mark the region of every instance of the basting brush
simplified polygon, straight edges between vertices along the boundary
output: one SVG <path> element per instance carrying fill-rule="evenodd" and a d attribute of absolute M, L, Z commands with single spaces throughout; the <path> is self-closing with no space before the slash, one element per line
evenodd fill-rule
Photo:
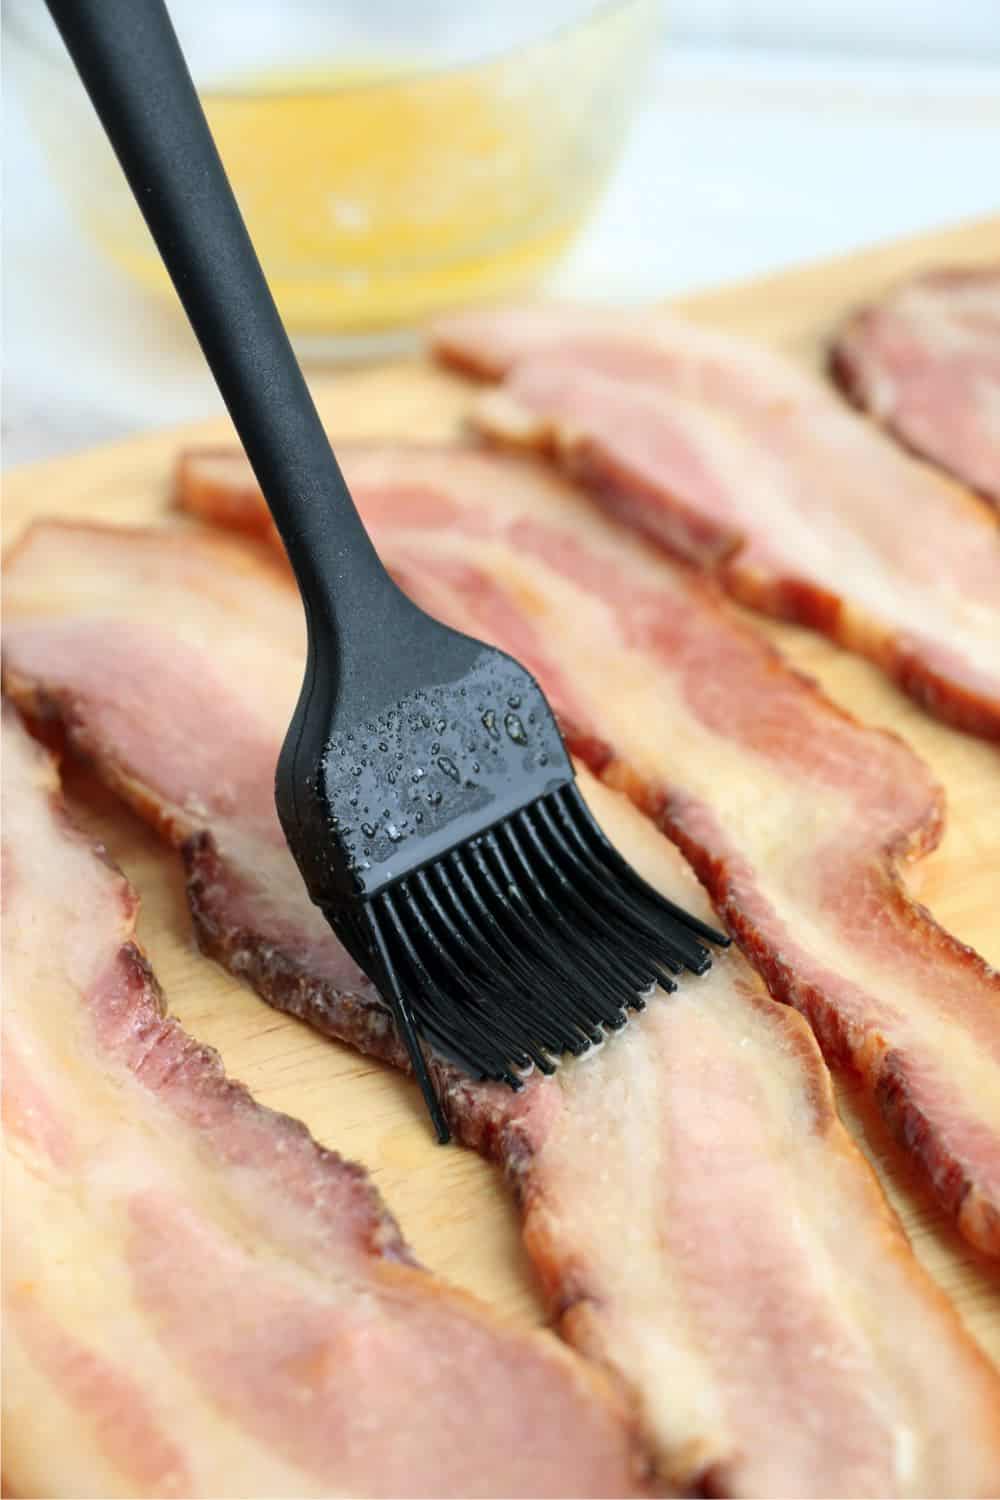
<path fill-rule="evenodd" d="M 449 1130 L 426 1060 L 425 1046 L 474 1076 L 519 1088 L 528 1069 L 550 1073 L 562 1056 L 581 1054 L 639 1010 L 657 985 L 671 991 L 682 973 L 703 974 L 725 936 L 657 894 L 619 856 L 586 808 L 552 711 L 534 678 L 512 657 L 443 625 L 412 603 L 385 571 L 351 499 L 256 258 L 162 0 L 48 0 L 49 8 L 108 134 L 209 363 L 286 547 L 301 593 L 309 631 L 303 688 L 277 765 L 276 799 L 281 825 L 312 899 L 390 1007 L 441 1141 Z"/>

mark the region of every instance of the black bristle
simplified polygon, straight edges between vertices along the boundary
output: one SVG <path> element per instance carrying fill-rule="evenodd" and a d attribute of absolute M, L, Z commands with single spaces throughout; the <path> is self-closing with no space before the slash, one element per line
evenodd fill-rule
<path fill-rule="evenodd" d="M 536 948 L 530 959 L 524 959 L 519 941 L 521 934 L 505 929 L 498 915 L 478 885 L 465 861 L 465 849 L 451 852 L 445 862 L 449 873 L 456 877 L 455 893 L 469 930 L 490 944 L 496 969 L 495 983 L 503 989 L 507 1003 L 515 1014 L 522 1013 L 524 1024 L 530 1024 L 536 1041 L 546 1050 L 559 1054 L 564 1048 L 564 1036 L 559 1024 L 563 1009 L 561 996 L 552 1003 L 553 995 L 558 995 L 557 984 L 559 976 L 550 969 L 547 955 Z M 539 1006 L 535 998 L 541 991 L 548 1003 Z"/>
<path fill-rule="evenodd" d="M 602 943 L 621 975 L 622 1003 L 630 1003 L 631 995 L 647 992 L 661 978 L 647 953 L 635 940 L 635 935 L 625 921 L 609 922 L 598 904 L 603 893 L 599 891 L 597 903 L 589 898 L 581 879 L 583 872 L 579 862 L 565 857 L 564 851 L 550 846 L 543 837 L 541 828 L 536 824 L 537 805 L 518 814 L 516 822 L 528 845 L 529 856 L 543 878 L 548 878 L 574 922 Z"/>
<path fill-rule="evenodd" d="M 532 1067 L 551 1074 L 561 1053 L 579 1055 L 625 1024 L 627 1009 L 641 1010 L 655 986 L 675 990 L 673 976 L 683 967 L 700 974 L 712 961 L 706 942 L 726 945 L 728 938 L 666 900 L 637 876 L 603 835 L 574 786 L 564 786 L 405 877 L 367 903 L 368 929 L 357 934 L 379 985 L 391 1005 L 441 1141 L 448 1140 L 448 1128 L 420 1046 L 420 1038 L 475 1077 L 520 1088 L 524 1072 Z"/>
<path fill-rule="evenodd" d="M 478 1011 L 485 1010 L 482 982 L 478 992 L 469 981 L 469 974 L 482 973 L 482 966 L 460 931 L 449 921 L 429 881 L 427 871 L 422 869 L 409 883 L 409 895 L 420 913 L 422 929 L 443 972 L 447 975 L 449 986 L 471 1012 L 470 1024 L 479 1025 Z M 502 1011 L 494 1011 L 482 1024 L 484 1031 L 491 1030 L 508 1063 L 508 1071 L 526 1069 L 537 1059 L 532 1053 L 530 1041 L 526 1044 L 518 1034 L 516 1024 Z"/>
<path fill-rule="evenodd" d="M 713 945 L 725 948 L 730 946 L 731 940 L 727 935 L 703 921 L 663 896 L 641 878 L 607 838 L 587 807 L 575 783 L 560 788 L 551 799 L 571 824 L 581 832 L 588 845 L 617 876 L 624 886 L 648 902 L 653 909 L 670 918 L 681 930 L 686 929 L 700 936 Z"/>
<path fill-rule="evenodd" d="M 399 980 L 388 943 L 373 902 L 367 912 L 370 925 L 371 948 L 381 989 L 391 1002 L 395 1016 L 433 1122 L 440 1144 L 446 1144 L 450 1139 L 450 1130 L 423 1056 L 418 1037 L 419 1022 L 411 1006 L 411 996 L 405 991 Z"/>
<path fill-rule="evenodd" d="M 537 879 L 532 880 L 530 869 L 526 869 L 511 841 L 514 863 L 508 860 L 500 839 L 511 832 L 505 827 L 499 831 L 493 830 L 484 841 L 496 862 L 501 877 L 512 890 L 516 890 L 530 915 L 528 919 L 542 924 L 542 931 L 552 926 L 564 938 L 570 937 L 571 925 Z M 594 1029 L 603 1024 L 615 1027 L 625 1021 L 614 983 L 608 981 L 602 952 L 591 940 L 587 933 L 576 930 L 571 982 L 577 977 L 580 962 L 589 968 L 591 983 L 586 992 L 588 1004 L 587 1016 Z"/>
<path fill-rule="evenodd" d="M 609 882 L 607 868 L 602 869 L 577 830 L 568 821 L 560 828 L 550 809 L 540 803 L 535 812 L 545 835 L 564 865 L 574 868 L 581 893 L 589 893 L 608 908 L 608 914 L 616 926 L 620 923 L 633 941 L 633 947 L 640 955 L 663 964 L 672 973 L 678 973 L 684 967 L 701 974 L 710 962 L 710 953 L 704 945 L 677 924 L 660 917 L 619 882 Z"/>

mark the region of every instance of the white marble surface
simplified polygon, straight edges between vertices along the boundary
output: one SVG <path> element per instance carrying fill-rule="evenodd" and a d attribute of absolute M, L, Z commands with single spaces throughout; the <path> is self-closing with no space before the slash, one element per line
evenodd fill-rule
<path fill-rule="evenodd" d="M 589 298 L 648 298 L 721 282 L 874 241 L 995 211 L 1000 204 L 1000 62 L 903 60 L 889 67 L 854 55 L 839 58 L 668 48 L 656 64 L 646 103 L 612 187 L 590 227 L 551 281 L 556 293 Z M 147 427 L 195 418 L 219 410 L 218 398 L 180 314 L 139 293 L 108 267 L 69 220 L 20 112 L 16 77 L 4 73 L 4 465 L 50 456 Z"/>

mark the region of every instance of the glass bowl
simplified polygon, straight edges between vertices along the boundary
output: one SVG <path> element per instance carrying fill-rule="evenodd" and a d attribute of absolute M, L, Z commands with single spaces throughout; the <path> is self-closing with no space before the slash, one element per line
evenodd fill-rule
<path fill-rule="evenodd" d="M 659 1 L 506 0 L 478 5 L 453 0 L 171 0 L 170 9 L 231 179 L 283 315 L 301 346 L 357 344 L 415 324 L 442 308 L 505 296 L 530 285 L 569 244 L 587 218 L 619 152 L 659 17 Z M 28 113 L 81 224 L 119 266 L 149 289 L 168 290 L 167 276 L 40 0 L 8 0 L 4 19 Z"/>

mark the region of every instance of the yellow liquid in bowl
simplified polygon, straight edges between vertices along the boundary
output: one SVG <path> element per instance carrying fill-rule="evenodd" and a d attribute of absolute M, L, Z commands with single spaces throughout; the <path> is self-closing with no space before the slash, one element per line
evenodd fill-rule
<path fill-rule="evenodd" d="M 225 88 L 200 90 L 203 104 L 269 281 L 287 324 L 299 334 L 368 334 L 412 324 L 444 307 L 505 295 L 528 284 L 566 247 L 587 214 L 615 158 L 635 93 L 635 78 L 655 11 L 655 0 L 630 0 L 577 29 L 491 61 L 421 74 L 410 59 L 265 72 Z M 106 143 L 96 137 L 93 118 L 39 100 L 38 127 L 86 227 L 118 264 L 146 286 L 164 290 L 170 284 Z"/>
<path fill-rule="evenodd" d="M 284 314 L 293 327 L 359 329 L 412 322 L 429 309 L 497 293 L 526 280 L 561 251 L 580 224 L 591 197 L 584 184 L 568 185 L 544 140 L 545 124 L 475 77 L 455 74 L 416 84 L 380 79 L 378 87 L 354 69 L 287 81 L 287 93 L 268 79 L 268 92 L 249 96 L 206 96 L 206 110 L 259 253 Z"/>

